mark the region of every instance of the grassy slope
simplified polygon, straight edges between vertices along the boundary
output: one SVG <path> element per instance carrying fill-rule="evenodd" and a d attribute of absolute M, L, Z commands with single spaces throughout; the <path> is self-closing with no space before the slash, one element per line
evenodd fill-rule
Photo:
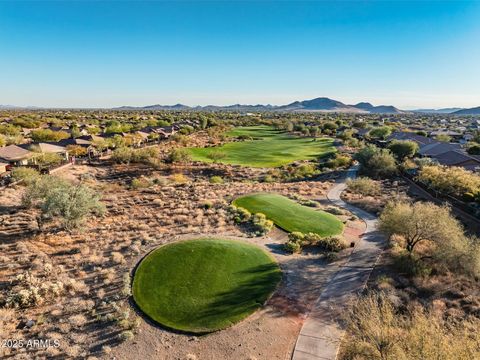
<path fill-rule="evenodd" d="M 283 229 L 290 232 L 298 231 L 304 233 L 316 233 L 322 236 L 326 236 L 340 234 L 344 228 L 342 222 L 333 215 L 322 211 L 317 211 L 305 206 L 303 206 L 281 195 L 269 193 L 260 193 L 256 194 L 252 194 L 237 198 L 233 202 L 235 206 L 242 207 L 253 213 L 262 212 L 278 226 Z"/>
<path fill-rule="evenodd" d="M 311 138 L 297 138 L 276 130 L 267 126 L 255 126 L 251 127 L 243 127 L 232 130 L 226 135 L 234 137 L 241 135 L 250 135 L 255 140 L 228 143 L 218 147 L 200 148 L 190 148 L 189 150 L 194 160 L 198 161 L 209 162 L 213 161 L 206 156 L 213 151 L 223 151 L 227 156 L 221 160 L 222 163 L 255 167 L 276 167 L 288 164 L 298 160 L 302 160 L 315 159 L 335 151 L 333 144 L 333 139 L 320 138 L 315 141 Z"/>
<path fill-rule="evenodd" d="M 258 247 L 244 242 L 214 239 L 200 239 L 179 242 L 160 247 L 145 258 L 136 270 L 133 285 L 133 296 L 138 305 L 150 318 L 167 327 L 189 332 L 207 332 L 222 329 L 246 317 L 263 304 L 279 282 L 281 275 L 280 270 L 273 257 Z"/>

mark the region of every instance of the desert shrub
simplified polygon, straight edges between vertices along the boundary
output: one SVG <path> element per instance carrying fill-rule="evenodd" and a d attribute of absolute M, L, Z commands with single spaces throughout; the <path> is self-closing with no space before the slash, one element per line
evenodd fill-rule
<path fill-rule="evenodd" d="M 173 149 L 169 154 L 167 158 L 167 162 L 172 163 L 183 163 L 190 162 L 192 158 L 190 153 L 186 149 L 182 148 L 176 148 L 178 149 Z"/>
<path fill-rule="evenodd" d="M 68 154 L 71 156 L 79 157 L 87 155 L 87 153 L 88 153 L 86 148 L 78 145 L 68 145 L 67 148 Z"/>
<path fill-rule="evenodd" d="M 150 165 L 156 165 L 159 163 L 160 159 L 159 152 L 159 148 L 157 147 L 149 147 L 140 149 L 134 151 L 134 155 L 132 161 L 133 162 L 140 163 Z"/>
<path fill-rule="evenodd" d="M 0 134 L 7 136 L 20 136 L 22 130 L 21 127 L 15 126 L 13 124 L 7 123 L 9 124 L 0 124 Z"/>
<path fill-rule="evenodd" d="M 187 125 L 185 125 L 179 131 L 178 130 L 179 134 L 185 135 L 188 135 L 194 132 L 195 129 L 191 126 Z"/>
<path fill-rule="evenodd" d="M 272 175 L 268 174 L 264 176 L 261 179 L 262 182 L 268 183 L 272 183 L 276 180 L 275 179 Z"/>
<path fill-rule="evenodd" d="M 318 241 L 316 237 L 312 238 L 312 240 L 314 240 L 316 245 L 318 246 L 323 250 L 329 252 L 337 252 L 342 250 L 346 248 L 345 240 L 344 240 L 342 236 L 336 235 L 338 236 L 331 236 L 322 238 L 318 237 Z M 312 234 L 315 235 L 317 234 Z"/>
<path fill-rule="evenodd" d="M 147 188 L 151 186 L 152 184 L 152 182 L 148 179 L 145 177 L 141 176 L 132 180 L 131 185 L 132 188 L 135 189 Z"/>
<path fill-rule="evenodd" d="M 41 305 L 59 296 L 65 292 L 65 288 L 63 283 L 59 281 L 52 281 L 37 277 L 28 271 L 17 275 L 13 281 L 14 285 L 7 294 L 5 302 L 5 306 L 8 308 L 25 308 L 33 306 Z"/>
<path fill-rule="evenodd" d="M 316 201 L 307 199 L 305 200 L 299 201 L 300 204 L 304 206 L 313 207 L 319 207 L 320 204 Z"/>
<path fill-rule="evenodd" d="M 303 244 L 308 245 L 314 245 L 318 244 L 321 240 L 322 239 L 320 235 L 313 233 L 306 233 L 308 234 L 304 234 Z"/>
<path fill-rule="evenodd" d="M 48 219 L 57 218 L 61 220 L 62 227 L 67 230 L 72 230 L 80 226 L 88 214 L 96 214 L 101 215 L 104 211 L 104 205 L 100 202 L 100 198 L 98 194 L 84 184 L 73 184 L 65 180 L 53 176 L 45 175 L 38 180 L 28 185 L 25 193 L 22 198 L 22 202 L 26 207 L 34 206 L 40 209 L 42 215 L 36 219 L 39 221 L 39 227 L 42 228 L 43 221 Z"/>
<path fill-rule="evenodd" d="M 380 193 L 380 185 L 375 181 L 369 178 L 365 177 L 360 177 L 355 179 L 348 179 L 346 183 L 347 185 L 347 189 L 355 193 L 360 194 L 366 196 L 371 196 L 376 195 Z"/>
<path fill-rule="evenodd" d="M 423 166 L 418 174 L 417 179 L 437 191 L 454 196 L 461 197 L 468 193 L 475 195 L 480 192 L 480 176 L 464 169 L 459 167 L 452 167 L 431 165 L 429 166 Z"/>
<path fill-rule="evenodd" d="M 465 274 L 476 278 L 480 278 L 480 239 L 473 237 L 468 237 L 463 235 L 456 238 L 451 237 L 440 243 L 433 249 L 432 256 L 436 263 L 448 270 Z"/>
<path fill-rule="evenodd" d="M 134 334 L 133 332 L 129 330 L 124 330 L 126 331 L 123 331 L 118 335 L 120 340 L 125 341 L 132 340 L 134 338 Z"/>
<path fill-rule="evenodd" d="M 111 157 L 112 161 L 116 162 L 117 163 L 125 163 L 127 164 L 131 162 L 133 158 L 133 154 L 134 150 L 130 148 L 126 147 L 121 147 L 114 150 Z"/>
<path fill-rule="evenodd" d="M 241 207 L 237 207 L 231 206 L 231 211 L 234 217 L 234 221 L 237 223 L 244 223 L 250 221 L 252 216 L 250 212 L 246 209 Z"/>
<path fill-rule="evenodd" d="M 41 168 L 48 168 L 48 167 L 60 164 L 63 160 L 63 158 L 60 154 L 54 153 L 39 153 L 39 154 L 35 156 L 36 164 Z"/>
<path fill-rule="evenodd" d="M 183 146 L 187 146 L 189 142 L 189 140 L 188 136 L 177 133 L 172 136 L 171 137 L 172 140 L 179 144 Z"/>
<path fill-rule="evenodd" d="M 124 146 L 122 146 L 114 150 L 111 158 L 114 162 L 119 163 L 139 163 L 151 165 L 156 165 L 159 160 L 159 149 L 155 147 L 152 147 L 140 149 L 136 149 Z"/>
<path fill-rule="evenodd" d="M 417 276 L 422 277 L 428 276 L 431 274 L 432 270 L 431 266 L 420 260 L 420 257 L 415 254 L 411 254 L 405 251 L 401 251 L 393 255 L 393 265 L 397 272 L 404 275 L 411 277 Z"/>
<path fill-rule="evenodd" d="M 416 142 L 408 140 L 394 140 L 389 144 L 388 148 L 395 156 L 395 157 L 401 161 L 406 158 L 410 158 L 414 156 L 418 152 L 419 148 L 418 144 Z"/>
<path fill-rule="evenodd" d="M 344 239 L 340 236 L 332 236 L 323 238 L 319 235 L 315 233 L 310 233 L 304 234 L 300 232 L 293 232 L 289 234 L 288 239 L 284 246 L 287 251 L 292 252 L 300 252 L 304 245 L 317 246 L 324 251 L 329 252 L 338 252 L 346 247 Z"/>
<path fill-rule="evenodd" d="M 224 182 L 223 178 L 219 176 L 212 176 L 211 178 L 210 176 L 209 182 L 213 184 L 223 184 Z"/>
<path fill-rule="evenodd" d="M 122 290 L 121 292 L 123 296 L 130 296 L 131 294 L 131 277 L 129 273 L 127 272 L 123 274 L 122 281 L 123 285 Z"/>
<path fill-rule="evenodd" d="M 68 139 L 70 136 L 67 132 L 63 131 L 54 131 L 50 129 L 37 129 L 39 130 L 35 130 L 31 131 L 30 136 L 34 142 L 57 142 L 63 139 Z"/>
<path fill-rule="evenodd" d="M 353 359 L 366 358 L 375 360 L 394 359 L 460 359 L 464 360 L 479 358 L 480 354 L 480 332 L 472 330 L 480 327 L 480 320 L 474 318 L 464 319 L 460 321 L 446 320 L 439 315 L 418 307 L 405 313 L 401 312 L 387 296 L 381 293 L 371 293 L 361 297 L 357 303 L 348 311 L 344 318 L 350 341 L 344 343 L 343 359 Z"/>
<path fill-rule="evenodd" d="M 180 184 L 184 184 L 188 182 L 188 179 L 184 174 L 180 173 L 177 173 L 170 175 L 170 179 L 175 183 Z"/>
<path fill-rule="evenodd" d="M 302 164 L 298 166 L 291 166 L 287 167 L 288 177 L 292 179 L 300 179 L 309 178 L 316 175 L 320 173 L 313 164 Z"/>
<path fill-rule="evenodd" d="M 370 145 L 365 147 L 355 154 L 355 158 L 360 164 L 360 169 L 362 173 L 370 176 L 376 178 L 382 178 L 389 177 L 397 173 L 397 166 L 394 158 L 390 151 L 386 149 L 380 149 L 373 145 Z"/>
<path fill-rule="evenodd" d="M 28 185 L 39 179 L 40 175 L 38 171 L 32 168 L 24 167 L 17 167 L 12 170 L 11 175 L 13 180 L 16 181 L 21 181 L 27 185 Z"/>
<path fill-rule="evenodd" d="M 343 210 L 340 208 L 332 206 L 330 206 L 323 210 L 334 215 L 343 215 L 345 214 L 344 210 Z"/>
<path fill-rule="evenodd" d="M 261 213 L 257 213 L 252 216 L 252 217 L 251 221 L 254 228 L 254 230 L 257 235 L 264 235 L 268 233 L 273 227 L 273 223 L 272 221 L 267 219 L 265 214 Z"/>
<path fill-rule="evenodd" d="M 329 168 L 334 169 L 351 166 L 352 160 L 350 156 L 342 154 L 336 154 L 334 158 L 329 160 L 325 163 L 325 166 Z"/>
<path fill-rule="evenodd" d="M 392 128 L 387 126 L 383 126 L 379 127 L 376 127 L 369 131 L 368 136 L 375 139 L 380 139 L 385 140 L 392 132 Z"/>
<path fill-rule="evenodd" d="M 303 243 L 305 236 L 303 233 L 299 232 L 292 232 L 288 234 L 288 241 L 291 242 L 295 242 L 301 244 Z"/>
<path fill-rule="evenodd" d="M 284 249 L 288 252 L 293 253 L 297 253 L 301 252 L 302 246 L 300 242 L 292 241 L 287 241 L 284 245 Z"/>

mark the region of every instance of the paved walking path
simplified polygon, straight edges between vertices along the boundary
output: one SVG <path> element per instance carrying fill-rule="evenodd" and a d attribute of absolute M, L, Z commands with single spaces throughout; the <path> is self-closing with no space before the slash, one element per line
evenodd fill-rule
<path fill-rule="evenodd" d="M 336 359 L 340 343 L 344 333 L 339 321 L 349 297 L 363 289 L 374 266 L 384 246 L 385 239 L 377 230 L 377 217 L 352 205 L 346 203 L 340 199 L 340 195 L 346 186 L 345 179 L 338 183 L 328 193 L 329 200 L 337 206 L 348 210 L 365 221 L 366 225 L 365 233 L 357 244 L 347 263 L 338 270 L 327 283 L 320 295 L 316 304 L 303 325 L 297 340 L 292 358 L 294 360 L 332 360 Z M 355 176 L 357 169 L 352 167 L 347 173 L 346 178 Z"/>

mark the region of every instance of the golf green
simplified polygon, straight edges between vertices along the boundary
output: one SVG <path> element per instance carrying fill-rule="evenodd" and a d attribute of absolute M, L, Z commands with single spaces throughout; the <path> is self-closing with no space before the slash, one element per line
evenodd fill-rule
<path fill-rule="evenodd" d="M 234 138 L 243 135 L 250 136 L 252 140 L 239 141 L 227 143 L 221 146 L 200 148 L 190 148 L 189 151 L 194 161 L 210 162 L 214 161 L 209 157 L 213 152 L 222 153 L 223 157 L 217 161 L 227 164 L 254 167 L 276 167 L 285 165 L 298 160 L 314 160 L 328 155 L 336 151 L 331 138 L 320 138 L 316 139 L 300 137 L 296 137 L 284 132 L 268 126 L 236 127 L 226 134 Z"/>
<path fill-rule="evenodd" d="M 194 333 L 204 333 L 223 329 L 243 319 L 260 307 L 275 289 L 281 277 L 280 269 L 272 256 L 257 246 L 245 242 L 210 238 L 203 238 L 177 242 L 160 247 L 149 254 L 142 260 L 135 272 L 133 283 L 133 298 L 140 309 L 149 317 L 160 324 L 173 329 Z"/>
<path fill-rule="evenodd" d="M 309 207 L 303 206 L 288 198 L 274 193 L 256 193 L 240 197 L 234 200 L 233 205 L 244 208 L 252 213 L 263 213 L 279 227 L 289 232 L 315 233 L 323 237 L 340 234 L 343 229 L 343 224 L 338 218 L 331 214 L 323 211 L 313 209 Z"/>

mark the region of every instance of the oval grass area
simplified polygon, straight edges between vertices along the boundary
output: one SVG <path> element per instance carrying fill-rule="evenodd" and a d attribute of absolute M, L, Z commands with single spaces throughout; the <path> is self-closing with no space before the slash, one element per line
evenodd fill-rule
<path fill-rule="evenodd" d="M 315 233 L 323 237 L 335 235 L 342 233 L 343 229 L 343 223 L 335 216 L 322 210 L 314 210 L 309 207 L 303 206 L 288 198 L 275 193 L 256 193 L 237 198 L 232 202 L 235 206 L 244 208 L 253 214 L 256 213 L 263 213 L 279 227 L 289 232 Z"/>
<path fill-rule="evenodd" d="M 263 305 L 280 281 L 281 272 L 274 258 L 259 247 L 244 242 L 229 240 L 205 238 L 177 242 L 160 247 L 152 252 L 143 259 L 135 272 L 133 283 L 133 298 L 140 309 L 149 317 L 160 324 L 173 329 L 195 333 L 204 333 L 223 329 L 243 319 Z"/>

